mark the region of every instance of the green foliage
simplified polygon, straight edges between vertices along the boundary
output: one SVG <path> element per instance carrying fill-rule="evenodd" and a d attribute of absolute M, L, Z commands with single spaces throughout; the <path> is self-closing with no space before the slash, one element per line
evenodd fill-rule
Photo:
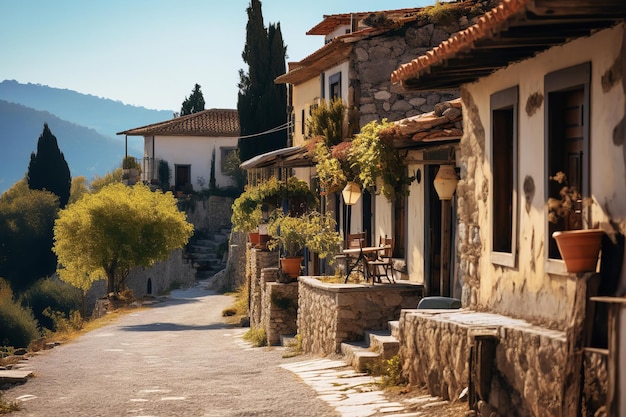
<path fill-rule="evenodd" d="M 192 92 L 188 98 L 186 97 L 182 104 L 180 116 L 188 115 L 199 112 L 205 110 L 205 101 L 202 94 L 200 85 L 196 83 Z"/>
<path fill-rule="evenodd" d="M 56 258 L 51 249 L 53 245 L 53 227 L 59 208 L 58 197 L 50 192 L 29 189 L 25 180 L 21 180 L 0 196 L 0 276 L 5 277 L 10 283 L 12 288 L 18 293 L 23 291 L 40 278 L 54 273 L 56 266 Z"/>
<path fill-rule="evenodd" d="M 387 388 L 397 386 L 404 385 L 408 382 L 402 373 L 402 363 L 399 355 L 396 355 L 387 360 L 382 360 L 378 362 L 375 362 L 369 365 L 367 371 L 369 374 L 382 377 L 378 380 L 378 385 L 382 388 Z"/>
<path fill-rule="evenodd" d="M 108 173 L 107 173 L 102 177 L 96 175 L 92 181 L 90 185 L 92 193 L 96 193 L 105 187 L 111 184 L 117 183 L 121 183 L 123 178 L 123 168 L 118 168 Z"/>
<path fill-rule="evenodd" d="M 125 169 L 135 169 L 140 170 L 141 168 L 135 157 L 129 156 L 127 156 L 123 159 L 122 164 L 122 168 Z"/>
<path fill-rule="evenodd" d="M 70 198 L 67 204 L 71 204 L 79 200 L 85 194 L 89 193 L 89 188 L 87 179 L 83 176 L 72 177 L 72 183 L 70 193 Z"/>
<path fill-rule="evenodd" d="M 279 246 L 283 248 L 286 256 L 296 256 L 301 255 L 302 251 L 306 247 L 315 252 L 323 259 L 339 252 L 342 242 L 340 235 L 336 231 L 336 224 L 331 215 L 323 215 L 316 211 L 314 211 L 295 217 L 286 215 L 279 213 L 271 220 L 268 226 L 268 234 L 272 236 L 272 240 L 268 243 L 268 248 L 274 249 Z"/>
<path fill-rule="evenodd" d="M 251 343 L 256 347 L 260 347 L 267 346 L 268 342 L 266 333 L 264 328 L 251 328 L 243 335 L 243 339 Z"/>
<path fill-rule="evenodd" d="M 118 183 L 107 186 L 97 193 L 86 196 L 75 204 L 60 212 L 54 228 L 55 243 L 53 249 L 59 260 L 58 272 L 62 280 L 84 290 L 88 289 L 95 280 L 107 278 L 107 293 L 116 293 L 124 288 L 126 276 L 131 268 L 140 266 L 149 267 L 155 262 L 167 259 L 171 251 L 184 246 L 193 232 L 193 226 L 185 220 L 185 214 L 177 209 L 177 202 L 171 193 L 151 192 L 149 188 L 140 184 L 130 187 Z"/>
<path fill-rule="evenodd" d="M 2 393 L 0 393 L 0 414 L 6 414 L 10 413 L 14 411 L 18 411 L 21 409 L 20 402 L 18 401 L 13 401 L 7 402 L 3 400 L 2 399 Z"/>
<path fill-rule="evenodd" d="M 46 310 L 54 311 L 66 318 L 70 317 L 71 312 L 80 310 L 82 306 L 82 294 L 80 290 L 68 284 L 57 279 L 47 278 L 38 281 L 24 293 L 21 302 L 24 307 L 29 307 L 32 311 L 36 319 L 41 327 L 51 330 L 56 330 L 55 324 L 50 315 L 45 313 Z"/>
<path fill-rule="evenodd" d="M 298 213 L 309 208 L 315 208 L 319 203 L 316 197 L 311 190 L 307 182 L 292 176 L 286 181 L 279 181 L 275 176 L 257 185 L 248 185 L 245 190 L 234 202 L 232 208 L 231 222 L 235 231 L 251 232 L 255 230 L 262 219 L 262 208 L 264 204 L 269 211 L 282 207 L 283 200 L 286 200 L 289 208 L 292 213 Z"/>
<path fill-rule="evenodd" d="M 314 137 L 318 136 L 323 138 L 325 145 L 329 148 L 342 142 L 345 137 L 343 126 L 346 113 L 346 108 L 341 98 L 337 98 L 329 103 L 322 99 L 317 107 L 312 112 L 306 123 L 307 127 L 307 132 L 309 137 Z"/>
<path fill-rule="evenodd" d="M 277 84 L 273 81 L 279 76 L 285 73 L 285 58 L 286 52 L 279 23 L 275 25 L 271 23 L 268 29 L 264 26 L 260 0 L 251 0 L 247 9 L 248 21 L 246 27 L 246 42 L 242 55 L 243 60 L 248 66 L 248 71 L 239 70 L 240 77 L 237 107 L 240 121 L 241 136 L 258 135 L 250 138 L 240 138 L 238 144 L 241 160 L 245 161 L 257 155 L 285 147 L 287 143 L 287 129 L 281 129 L 261 135 L 257 134 L 279 128 L 284 127 L 287 121 L 287 112 L 275 109 L 286 109 L 286 84 Z"/>
<path fill-rule="evenodd" d="M 58 147 L 57 140 L 50 130 L 47 124 L 44 124 L 44 129 L 38 140 L 36 153 L 32 153 L 27 173 L 28 185 L 30 189 L 37 190 L 46 190 L 55 194 L 59 197 L 60 208 L 64 208 L 69 201 L 71 185 L 71 180 L 70 171 L 63 154 Z"/>
<path fill-rule="evenodd" d="M 314 159 L 316 162 L 316 171 L 320 185 L 326 193 L 332 193 L 337 192 L 344 188 L 347 182 L 346 171 L 344 168 L 344 164 L 337 158 L 332 156 L 331 150 L 328 147 L 323 141 L 319 141 L 315 144 L 314 151 Z"/>
<path fill-rule="evenodd" d="M 217 188 L 216 183 L 215 164 L 216 166 L 216 151 L 215 146 L 212 151 L 210 169 L 209 190 L 213 190 Z"/>
<path fill-rule="evenodd" d="M 160 160 L 158 167 L 158 177 L 161 189 L 164 193 L 170 189 L 170 181 L 172 172 L 170 167 L 168 161 L 164 160 Z"/>
<path fill-rule="evenodd" d="M 37 329 L 37 323 L 32 313 L 29 309 L 23 307 L 18 303 L 7 297 L 2 297 L 0 300 L 0 345 L 19 347 L 26 347 L 34 340 L 39 337 L 39 333 Z"/>
<path fill-rule="evenodd" d="M 392 125 L 384 118 L 381 122 L 373 121 L 364 126 L 354 139 L 349 154 L 349 158 L 352 168 L 358 172 L 358 179 L 364 188 L 372 188 L 376 186 L 378 179 L 382 180 L 381 192 L 389 201 L 393 201 L 397 195 L 408 195 L 408 187 L 414 178 L 408 176 L 404 158 L 392 145 Z"/>
<path fill-rule="evenodd" d="M 52 326 L 46 330 L 49 332 L 72 333 L 81 330 L 84 326 L 85 321 L 78 310 L 72 311 L 68 314 L 58 311 L 53 310 L 50 306 L 42 312 L 43 316 L 49 319 L 52 324 Z"/>
<path fill-rule="evenodd" d="M 241 161 L 239 155 L 239 149 L 228 153 L 225 160 L 223 161 L 224 165 L 224 173 L 233 180 L 237 189 L 243 191 L 245 186 L 247 182 L 247 178 L 246 171 L 240 168 Z"/>

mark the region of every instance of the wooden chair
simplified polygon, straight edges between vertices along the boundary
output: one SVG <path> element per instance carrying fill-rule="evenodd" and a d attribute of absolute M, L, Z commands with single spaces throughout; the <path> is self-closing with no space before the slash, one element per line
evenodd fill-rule
<path fill-rule="evenodd" d="M 362 247 L 366 246 L 366 232 L 348 234 L 346 239 L 344 241 L 344 249 L 358 249 Z M 354 271 L 361 272 L 365 277 L 365 270 L 356 263 L 359 255 L 350 256 L 343 254 L 335 256 L 335 260 L 339 260 L 340 262 L 345 263 L 346 271 L 350 270 L 350 272 Z M 351 263 L 355 263 L 352 266 Z"/>
<path fill-rule="evenodd" d="M 377 252 L 377 256 L 374 258 L 366 260 L 368 270 L 368 274 L 372 279 L 372 283 L 376 282 L 381 283 L 382 281 L 382 277 L 384 277 L 391 283 L 395 283 L 393 264 L 393 238 L 383 237 L 381 235 L 379 242 L 379 246 L 387 246 L 384 250 Z"/>

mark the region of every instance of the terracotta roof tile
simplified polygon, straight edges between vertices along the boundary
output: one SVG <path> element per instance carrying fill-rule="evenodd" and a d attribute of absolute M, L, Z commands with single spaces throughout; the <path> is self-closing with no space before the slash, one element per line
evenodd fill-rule
<path fill-rule="evenodd" d="M 323 16 L 323 20 L 315 26 L 305 33 L 308 35 L 326 35 L 334 31 L 338 26 L 350 24 L 354 19 L 361 20 L 372 14 L 383 14 L 392 19 L 396 19 L 406 17 L 419 12 L 423 8 L 406 8 L 404 9 L 386 10 L 380 11 L 360 12 L 326 15 Z"/>
<path fill-rule="evenodd" d="M 139 136 L 167 135 L 176 136 L 186 136 L 237 137 L 240 133 L 240 128 L 238 114 L 237 110 L 227 109 L 209 109 L 189 115 L 178 117 L 170 120 L 136 128 L 117 133 L 118 135 Z"/>
<path fill-rule="evenodd" d="M 436 47 L 410 62 L 402 65 L 390 75 L 392 83 L 397 83 L 417 76 L 423 71 L 427 71 L 428 67 L 435 64 L 438 64 L 460 52 L 471 48 L 473 43 L 482 38 L 491 36 L 499 31 L 506 23 L 511 18 L 522 11 L 525 6 L 533 0 L 503 0 L 499 5 L 478 19 L 477 23 L 464 30 L 457 33 Z"/>

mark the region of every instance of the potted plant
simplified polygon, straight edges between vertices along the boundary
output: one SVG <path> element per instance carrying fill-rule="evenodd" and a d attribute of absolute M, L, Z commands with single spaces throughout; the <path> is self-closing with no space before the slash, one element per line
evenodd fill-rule
<path fill-rule="evenodd" d="M 603 230 L 594 228 L 590 229 L 583 229 L 584 218 L 583 213 L 583 200 L 578 188 L 568 185 L 566 174 L 562 172 L 558 172 L 549 179 L 559 185 L 559 198 L 548 198 L 549 221 L 557 230 L 552 233 L 560 253 L 565 263 L 568 272 L 573 273 L 596 271 L 598 258 L 602 242 Z"/>
<path fill-rule="evenodd" d="M 323 215 L 316 211 L 313 211 L 299 216 L 293 216 L 282 214 L 275 215 L 268 225 L 268 231 L 272 238 L 268 244 L 269 249 L 274 249 L 280 246 L 283 250 L 285 255 L 281 257 L 281 270 L 294 279 L 299 275 L 301 263 L 303 259 L 303 252 L 305 247 L 317 253 L 321 259 L 327 258 L 339 252 L 343 241 L 340 235 L 335 229 L 336 223 L 330 215 Z"/>
<path fill-rule="evenodd" d="M 296 279 L 299 274 L 301 264 L 303 259 L 303 250 L 306 245 L 309 231 L 307 223 L 303 217 L 296 217 L 287 215 L 280 213 L 271 220 L 268 225 L 268 232 L 272 238 L 268 244 L 268 249 L 274 249 L 280 246 L 285 254 L 280 258 L 282 272 Z"/>
<path fill-rule="evenodd" d="M 254 187 L 250 186 L 237 198 L 233 201 L 232 210 L 231 221 L 234 231 L 238 231 L 245 232 L 249 234 L 250 243 L 254 246 L 259 244 L 258 225 L 262 219 L 261 205 L 258 202 L 258 190 Z"/>

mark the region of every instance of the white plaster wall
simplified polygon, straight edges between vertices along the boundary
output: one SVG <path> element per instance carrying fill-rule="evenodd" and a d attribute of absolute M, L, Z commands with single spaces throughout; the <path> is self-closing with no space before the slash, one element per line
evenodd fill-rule
<path fill-rule="evenodd" d="M 407 229 L 409 232 L 407 238 L 407 249 L 406 253 L 407 271 L 410 280 L 424 285 L 424 267 L 425 263 L 424 252 L 424 238 L 425 234 L 424 221 L 425 217 L 424 206 L 424 195 L 425 191 L 424 182 L 424 164 L 412 164 L 408 166 L 408 172 L 413 173 L 419 169 L 422 173 L 422 179 L 419 184 L 415 181 L 411 182 L 407 208 Z M 416 158 L 417 160 L 422 158 L 421 151 Z"/>
<path fill-rule="evenodd" d="M 213 150 L 215 147 L 215 172 L 216 184 L 223 187 L 233 185 L 232 180 L 221 171 L 221 147 L 237 147 L 237 137 L 216 137 L 194 136 L 185 137 L 179 136 L 157 136 L 153 138 L 145 137 L 144 156 L 152 158 L 152 140 L 155 140 L 155 154 L 153 158 L 166 160 L 172 171 L 172 177 L 169 181 L 173 184 L 175 180 L 175 165 L 179 164 L 186 165 L 191 165 L 191 183 L 195 191 L 200 191 L 197 181 L 198 177 L 203 177 L 205 182 L 204 188 L 208 188 L 212 155 Z"/>
<path fill-rule="evenodd" d="M 329 77 L 341 71 L 341 96 L 344 102 L 348 108 L 352 105 L 351 99 L 348 95 L 349 90 L 348 86 L 349 82 L 349 61 L 345 61 L 345 62 L 330 68 L 325 71 L 324 74 L 325 81 L 324 84 L 325 90 L 324 95 L 326 99 L 329 99 Z"/>
<path fill-rule="evenodd" d="M 591 61 L 592 72 L 591 87 L 590 161 L 591 177 L 590 186 L 594 200 L 607 208 L 615 220 L 623 221 L 626 217 L 626 190 L 623 148 L 612 144 L 612 132 L 624 113 L 624 93 L 620 82 L 607 92 L 602 92 L 601 77 L 613 64 L 621 48 L 623 33 L 623 25 L 551 49 L 534 58 L 510 66 L 466 87 L 478 108 L 485 135 L 485 159 L 470 160 L 470 164 L 476 163 L 475 190 L 477 197 L 482 193 L 483 179 L 492 184 L 489 160 L 490 148 L 490 94 L 519 85 L 519 176 L 518 192 L 519 222 L 519 252 L 516 268 L 495 266 L 490 259 L 491 223 L 489 209 L 490 199 L 478 200 L 478 217 L 483 245 L 480 264 L 480 288 L 477 302 L 481 306 L 502 313 L 564 323 L 569 319 L 574 300 L 575 278 L 566 275 L 562 261 L 547 261 L 547 210 L 545 205 L 544 172 L 544 105 L 530 117 L 524 108 L 530 95 L 537 92 L 544 95 L 544 76 L 548 73 Z M 525 176 L 533 177 L 536 189 L 530 210 L 526 211 L 522 187 Z M 606 213 L 595 203 L 592 213 L 594 221 L 606 221 Z"/>
<path fill-rule="evenodd" d="M 302 110 L 304 110 L 305 118 L 304 122 L 306 127 L 306 120 L 309 116 L 309 112 L 311 105 L 316 104 L 320 96 L 320 79 L 318 75 L 312 79 L 293 86 L 292 100 L 292 104 L 294 108 L 295 122 L 293 144 L 295 146 L 300 145 L 304 143 L 304 136 L 302 133 Z"/>

